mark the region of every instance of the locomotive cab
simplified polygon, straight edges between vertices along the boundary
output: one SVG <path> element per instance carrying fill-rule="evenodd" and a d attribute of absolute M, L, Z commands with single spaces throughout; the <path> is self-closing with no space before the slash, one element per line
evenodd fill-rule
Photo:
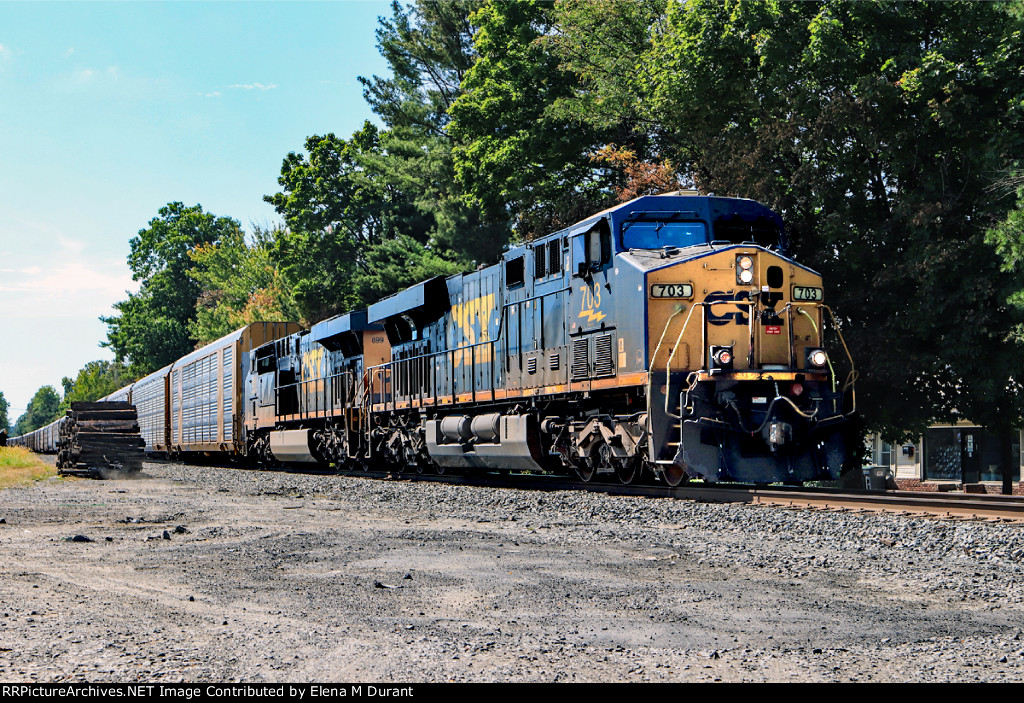
<path fill-rule="evenodd" d="M 852 398 L 852 375 L 841 389 L 823 337 L 826 324 L 831 322 L 820 275 L 782 255 L 782 227 L 775 214 L 753 203 L 746 210 L 709 218 L 710 233 L 701 232 L 703 222 L 662 222 L 645 214 L 634 238 L 650 247 L 644 254 L 633 248 L 629 254 L 646 264 L 647 333 L 650 376 L 651 456 L 666 480 L 674 485 L 687 476 L 708 481 L 797 482 L 838 478 L 845 453 L 839 428 L 846 419 Z M 652 245 L 664 238 L 665 229 L 674 241 L 655 255 Z"/>

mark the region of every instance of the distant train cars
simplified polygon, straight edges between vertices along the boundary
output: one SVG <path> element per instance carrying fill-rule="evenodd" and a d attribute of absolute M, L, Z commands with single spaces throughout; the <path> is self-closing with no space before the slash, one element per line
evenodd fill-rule
<path fill-rule="evenodd" d="M 58 424 L 58 420 L 34 431 L 23 435 L 13 437 L 7 440 L 7 444 L 11 446 L 22 446 L 38 453 L 56 453 L 58 449 L 57 443 L 59 435 Z"/>
<path fill-rule="evenodd" d="M 837 477 L 847 455 L 842 431 L 854 409 L 854 375 L 849 357 L 832 359 L 828 350 L 846 350 L 824 299 L 822 276 L 787 257 L 781 218 L 751 200 L 675 194 L 640 198 L 503 253 L 500 263 L 469 273 L 430 279 L 362 309 L 331 318 L 304 330 L 291 323 L 257 323 L 231 334 L 110 396 L 126 395 L 136 404 L 148 449 L 173 455 L 199 452 L 249 457 L 265 462 L 314 462 L 343 468 L 381 464 L 400 471 L 503 470 L 573 472 L 584 482 L 604 474 L 628 484 L 646 477 L 674 485 L 686 480 L 796 483 Z"/>
<path fill-rule="evenodd" d="M 187 453 L 245 455 L 245 434 L 243 428 L 244 382 L 252 349 L 266 342 L 301 330 L 297 323 L 261 322 L 248 325 L 199 349 L 169 365 L 100 399 L 106 401 L 128 401 L 136 406 L 140 431 L 146 443 L 146 451 L 165 453 L 172 456 Z M 57 421 L 13 441 L 41 452 L 56 452 Z"/>

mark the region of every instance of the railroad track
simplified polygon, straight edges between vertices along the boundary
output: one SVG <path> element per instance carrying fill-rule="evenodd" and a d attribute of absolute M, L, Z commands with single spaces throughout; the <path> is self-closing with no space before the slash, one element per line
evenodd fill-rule
<path fill-rule="evenodd" d="M 340 475 L 380 480 L 397 480 L 549 491 L 583 490 L 614 495 L 668 498 L 683 500 L 756 504 L 829 511 L 889 512 L 954 519 L 972 519 L 999 522 L 1024 522 L 1024 496 L 903 491 L 894 490 L 878 492 L 823 488 L 735 485 L 712 485 L 692 483 L 674 488 L 660 485 L 642 485 L 626 486 L 616 482 L 606 483 L 596 481 L 584 484 L 567 477 L 533 474 L 476 473 L 472 474 L 396 472 L 378 470 L 337 472 L 333 470 L 293 465 L 272 470 L 297 473 Z"/>
<path fill-rule="evenodd" d="M 966 519 L 981 519 L 1003 522 L 1024 522 L 1024 496 L 973 494 L 927 493 L 910 491 L 864 492 L 798 492 L 755 490 L 753 502 L 786 506 L 798 506 L 819 509 L 877 511 Z"/>
<path fill-rule="evenodd" d="M 760 487 L 741 485 L 716 486 L 691 484 L 675 488 L 656 485 L 625 486 L 617 483 L 594 482 L 582 484 L 562 476 L 481 474 L 475 475 L 443 475 L 378 472 L 365 472 L 347 472 L 343 475 L 362 476 L 394 480 L 414 480 L 494 487 L 505 487 L 536 490 L 585 490 L 615 495 L 657 497 L 708 502 L 733 502 L 838 511 L 879 511 L 957 519 L 976 519 L 1003 522 L 1024 522 L 1024 496 L 1010 496 L 990 494 L 964 494 L 899 491 L 876 492 L 804 487 Z"/>

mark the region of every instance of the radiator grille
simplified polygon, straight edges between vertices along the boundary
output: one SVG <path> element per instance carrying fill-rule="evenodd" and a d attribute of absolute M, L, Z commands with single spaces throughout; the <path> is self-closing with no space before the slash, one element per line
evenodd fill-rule
<path fill-rule="evenodd" d="M 537 370 L 537 357 L 535 356 L 527 359 L 527 370 L 528 374 L 535 374 Z"/>
<path fill-rule="evenodd" d="M 603 335 L 597 337 L 595 341 L 595 349 L 594 374 L 596 377 L 614 375 L 613 344 L 612 335 Z"/>
<path fill-rule="evenodd" d="M 573 379 L 579 379 L 588 377 L 589 373 L 589 338 L 581 338 L 573 340 L 572 351 L 571 374 Z"/>
<path fill-rule="evenodd" d="M 556 371 L 560 369 L 560 354 L 556 352 L 549 353 L 549 362 L 548 366 L 550 371 Z"/>

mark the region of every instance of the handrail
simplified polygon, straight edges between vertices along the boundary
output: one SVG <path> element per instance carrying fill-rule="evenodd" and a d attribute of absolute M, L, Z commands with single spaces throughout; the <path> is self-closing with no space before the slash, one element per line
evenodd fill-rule
<path fill-rule="evenodd" d="M 494 361 L 497 357 L 497 344 L 502 340 L 498 338 L 474 343 L 470 345 L 412 356 L 405 359 L 394 359 L 367 368 L 367 373 L 376 374 L 383 381 L 383 372 L 393 371 L 397 368 L 404 368 L 401 364 L 416 362 L 429 362 L 431 369 L 434 358 L 445 355 L 450 356 L 451 369 L 455 368 L 454 358 L 456 353 L 464 353 L 470 350 L 474 350 L 470 355 L 470 367 L 471 385 L 470 390 L 474 395 L 474 400 L 477 392 L 475 375 L 476 367 L 477 348 L 490 344 L 491 350 L 491 392 L 495 391 L 494 384 Z M 396 403 L 396 393 L 393 388 L 390 393 L 392 403 Z M 421 404 L 423 397 L 423 391 L 422 386 L 419 391 Z M 385 388 L 382 384 L 382 396 Z M 388 402 L 383 397 L 381 402 Z M 451 380 L 454 386 L 454 375 Z M 425 364 L 424 368 L 429 368 Z"/>
<path fill-rule="evenodd" d="M 756 337 L 755 333 L 756 327 L 754 323 L 756 300 L 745 301 L 722 300 L 694 302 L 673 346 L 672 352 L 666 362 L 665 375 L 666 389 L 670 386 L 671 365 L 690 320 L 693 310 L 701 306 L 702 313 L 701 368 L 707 366 L 707 308 L 714 305 L 734 305 L 748 308 L 748 328 L 749 332 L 748 351 L 748 367 L 753 365 L 753 356 Z M 834 321 L 834 316 L 829 308 L 821 303 L 790 301 L 780 312 L 786 314 L 789 321 L 789 366 L 795 369 L 795 342 L 793 330 L 793 309 L 805 315 L 811 320 L 817 335 L 819 331 L 812 318 L 803 308 L 813 306 L 828 310 Z M 680 418 L 669 410 L 669 393 L 665 394 L 665 412 L 669 417 Z M 661 344 L 661 339 L 651 360 L 651 367 L 655 363 Z M 674 315 L 666 323 L 666 327 L 662 334 L 662 340 Z M 849 387 L 855 379 L 849 379 L 844 389 Z M 651 381 L 647 395 L 651 396 Z M 847 355 L 853 365 L 847 348 Z M 656 369 L 650 371 L 651 377 Z M 835 377 L 833 369 L 833 383 Z"/>
<path fill-rule="evenodd" d="M 547 292 L 517 301 L 502 303 L 499 318 L 499 326 L 494 338 L 459 347 L 409 357 L 405 359 L 393 360 L 367 368 L 376 369 L 387 366 L 400 361 L 411 361 L 416 359 L 429 358 L 443 354 L 471 349 L 487 344 L 495 344 L 501 341 L 505 326 L 505 321 L 507 317 L 505 313 L 509 308 L 524 303 L 542 299 L 549 296 L 572 290 L 574 286 L 570 285 L 559 289 Z"/>

